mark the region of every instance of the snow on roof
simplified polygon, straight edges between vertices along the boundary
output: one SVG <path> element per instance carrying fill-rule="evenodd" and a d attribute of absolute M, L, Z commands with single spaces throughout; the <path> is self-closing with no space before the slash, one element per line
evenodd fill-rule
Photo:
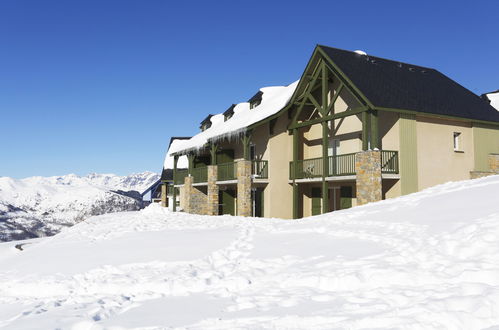
<path fill-rule="evenodd" d="M 174 158 L 172 155 L 172 150 L 180 143 L 187 140 L 179 139 L 173 139 L 171 143 L 164 162 L 164 169 L 173 169 L 174 165 Z M 177 168 L 187 168 L 188 166 L 188 161 L 187 156 L 182 156 L 178 158 Z"/>
<path fill-rule="evenodd" d="M 178 143 L 172 144 L 169 149 L 169 154 L 195 149 L 198 150 L 211 140 L 219 139 L 228 136 L 233 136 L 245 131 L 247 127 L 264 119 L 280 111 L 287 103 L 298 85 L 298 80 L 287 86 L 280 86 L 266 87 L 259 89 L 263 93 L 261 104 L 250 110 L 248 101 L 237 104 L 234 108 L 234 114 L 229 120 L 224 121 L 223 113 L 215 115 L 210 119 L 212 123 L 211 127 L 187 140 L 179 140 Z"/>
<path fill-rule="evenodd" d="M 491 106 L 492 106 L 499 111 L 499 90 L 497 91 L 486 94 L 487 97 L 490 101 Z"/>

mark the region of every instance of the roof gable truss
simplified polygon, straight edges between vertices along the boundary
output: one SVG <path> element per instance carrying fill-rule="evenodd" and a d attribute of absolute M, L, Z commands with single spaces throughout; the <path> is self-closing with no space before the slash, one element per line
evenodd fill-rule
<path fill-rule="evenodd" d="M 320 122 L 355 114 L 370 109 L 370 103 L 352 84 L 335 66 L 331 59 L 322 53 L 318 46 L 312 56 L 292 98 L 289 104 L 290 108 L 289 111 L 294 108 L 295 110 L 289 128 L 291 129 L 315 124 Z M 345 90 L 349 91 L 361 106 L 354 109 L 349 109 L 343 113 L 334 114 L 333 110 L 339 95 Z M 319 118 L 314 118 L 310 117 L 305 121 L 300 122 L 299 118 L 306 106 L 313 106 L 317 111 Z M 333 94 L 330 96 L 330 86 L 333 81 L 338 81 L 338 86 Z"/>

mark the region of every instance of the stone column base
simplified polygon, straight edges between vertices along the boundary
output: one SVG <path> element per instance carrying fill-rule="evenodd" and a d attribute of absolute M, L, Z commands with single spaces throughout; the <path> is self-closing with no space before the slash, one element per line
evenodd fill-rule
<path fill-rule="evenodd" d="M 208 177 L 207 182 L 208 186 L 207 187 L 207 215 L 218 215 L 219 209 L 219 189 L 217 183 L 217 179 L 218 167 L 215 165 L 209 165 L 207 169 L 207 173 Z"/>
<path fill-rule="evenodd" d="M 190 176 L 186 176 L 184 183 L 184 200 L 185 202 L 184 211 L 188 213 L 207 215 L 207 195 L 201 191 L 197 188 L 192 186 L 194 177 Z"/>
<path fill-rule="evenodd" d="M 382 188 L 381 165 L 381 152 L 376 150 L 370 151 L 357 152 L 355 164 L 356 176 L 356 189 L 357 205 L 361 205 L 382 200 Z"/>
<path fill-rule="evenodd" d="M 237 214 L 240 216 L 251 216 L 252 214 L 251 183 L 252 185 L 251 174 L 251 161 L 246 160 L 242 160 L 237 162 L 236 167 L 237 165 Z"/>
<path fill-rule="evenodd" d="M 168 187 L 166 183 L 164 181 L 161 185 L 161 206 L 166 207 L 168 207 L 167 187 Z M 151 190 L 151 194 L 153 193 Z"/>

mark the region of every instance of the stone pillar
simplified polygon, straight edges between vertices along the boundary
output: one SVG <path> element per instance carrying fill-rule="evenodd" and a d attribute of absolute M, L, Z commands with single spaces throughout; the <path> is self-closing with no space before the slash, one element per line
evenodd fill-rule
<path fill-rule="evenodd" d="M 166 207 L 168 207 L 167 187 L 168 187 L 167 183 L 165 182 L 164 181 L 161 185 L 161 206 Z M 153 193 L 151 190 L 151 194 Z"/>
<path fill-rule="evenodd" d="M 356 191 L 357 205 L 359 205 L 382 200 L 382 187 L 381 164 L 381 152 L 377 150 L 372 151 L 370 150 L 357 153 L 356 156 L 355 166 L 356 174 Z"/>
<path fill-rule="evenodd" d="M 183 195 L 183 211 L 188 213 L 192 213 L 191 210 L 191 201 L 193 186 L 192 188 L 193 178 L 192 176 L 187 176 L 184 178 Z"/>
<path fill-rule="evenodd" d="M 186 176 L 184 183 L 184 196 L 185 202 L 184 211 L 188 213 L 204 215 L 208 214 L 207 209 L 207 194 L 196 187 L 193 186 L 193 182 L 194 176 Z"/>
<path fill-rule="evenodd" d="M 237 215 L 242 216 L 252 216 L 251 182 L 251 161 L 247 160 L 241 160 L 236 163 L 237 169 Z"/>
<path fill-rule="evenodd" d="M 489 167 L 491 172 L 498 173 L 499 173 L 499 154 L 489 154 L 488 157 Z"/>
<path fill-rule="evenodd" d="M 217 165 L 209 165 L 207 169 L 207 214 L 210 215 L 218 215 L 219 207 L 219 190 L 216 182 L 217 180 L 217 175 L 218 169 Z"/>

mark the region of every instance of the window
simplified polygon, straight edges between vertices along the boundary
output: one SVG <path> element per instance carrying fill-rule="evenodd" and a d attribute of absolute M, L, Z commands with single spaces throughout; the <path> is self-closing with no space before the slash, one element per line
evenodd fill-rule
<path fill-rule="evenodd" d="M 454 132 L 453 135 L 453 143 L 454 151 L 462 151 L 461 148 L 461 133 L 459 132 Z"/>
<path fill-rule="evenodd" d="M 256 148 L 254 144 L 253 144 L 251 145 L 250 146 L 250 160 L 255 160 L 256 156 Z"/>
<path fill-rule="evenodd" d="M 254 109 L 255 108 L 259 105 L 260 105 L 261 101 L 261 99 L 257 100 L 256 100 L 250 103 L 250 109 Z"/>

